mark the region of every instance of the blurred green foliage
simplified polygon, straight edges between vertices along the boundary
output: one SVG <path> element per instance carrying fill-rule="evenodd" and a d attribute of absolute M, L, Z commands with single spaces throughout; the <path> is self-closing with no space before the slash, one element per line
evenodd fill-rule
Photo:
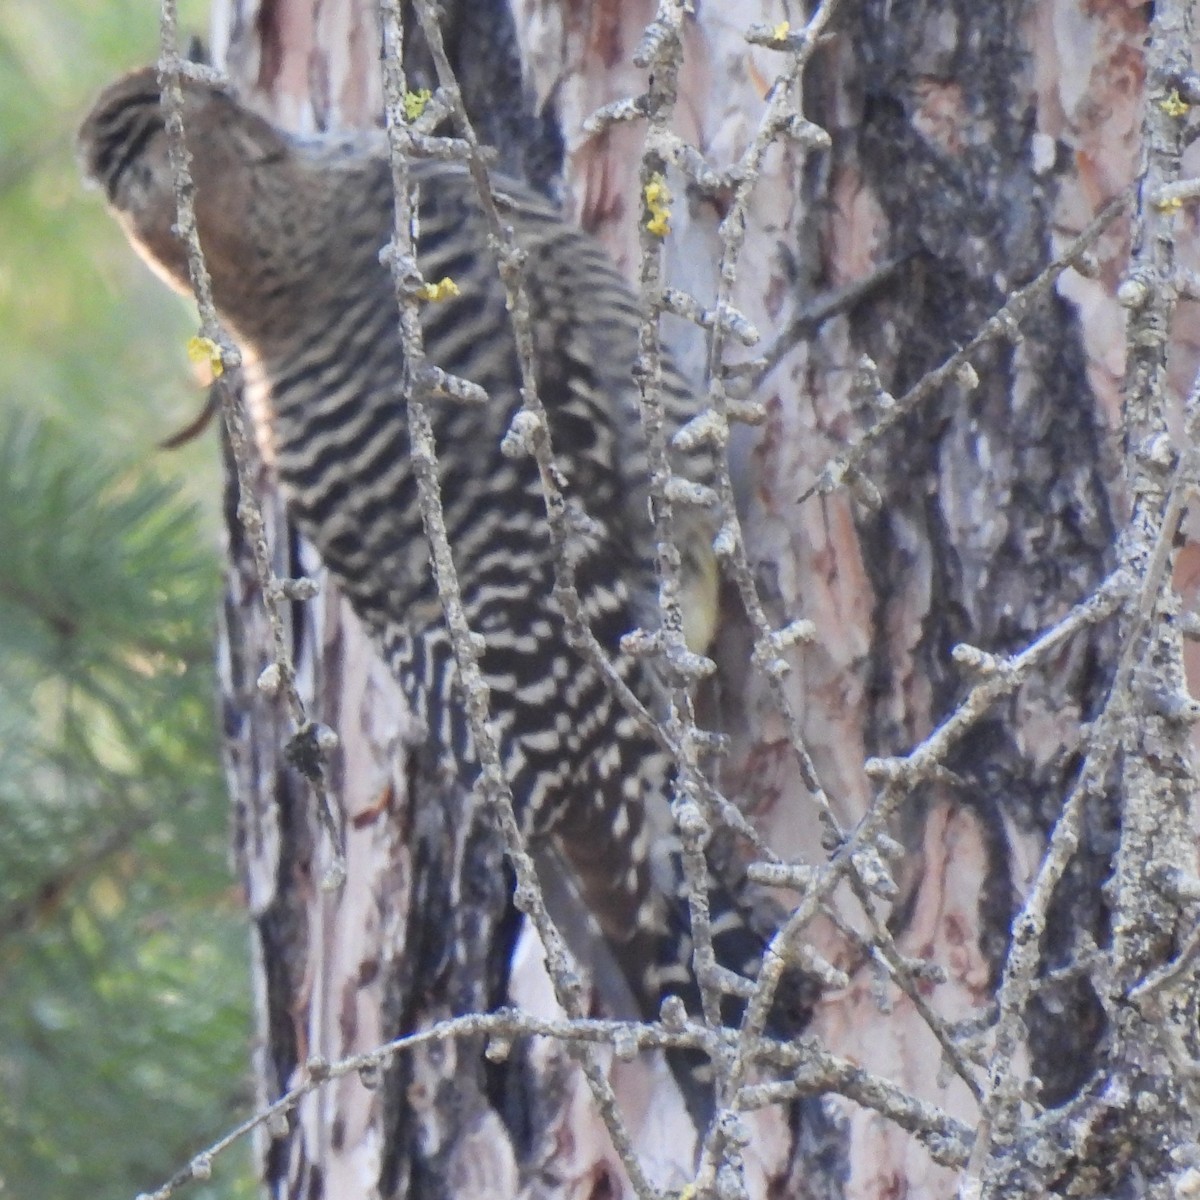
<path fill-rule="evenodd" d="M 72 132 L 91 99 L 118 72 L 156 56 L 158 11 L 155 0 L 3 0 L 0 4 L 0 996 L 0 1198 L 126 1200 L 159 1184 L 248 1108 L 249 993 L 245 922 L 228 862 L 227 819 L 214 718 L 212 630 L 220 573 L 212 497 L 218 492 L 212 435 L 177 453 L 159 452 L 156 442 L 188 421 L 204 401 L 183 353 L 192 320 L 135 259 L 97 196 L 83 192 L 75 163 Z M 184 1193 L 208 1200 L 254 1195 L 245 1152 L 218 1160 L 212 1180 Z M 204 4 L 182 5 L 185 25 L 203 29 Z"/>

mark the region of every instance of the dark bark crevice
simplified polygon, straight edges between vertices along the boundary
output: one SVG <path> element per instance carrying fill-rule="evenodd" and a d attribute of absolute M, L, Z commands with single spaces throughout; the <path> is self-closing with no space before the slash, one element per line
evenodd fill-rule
<path fill-rule="evenodd" d="M 998 654 L 1019 651 L 1096 586 L 1112 563 L 1114 524 L 1108 493 L 1114 467 L 1086 375 L 1084 355 L 1071 306 L 1052 295 L 1028 317 L 1019 343 L 990 346 L 974 363 L 981 383 L 972 393 L 949 387 L 881 446 L 867 472 L 885 496 L 881 512 L 860 515 L 859 530 L 877 602 L 871 688 L 875 709 L 872 752 L 904 752 L 954 706 L 968 685 L 949 657 L 960 640 Z M 868 3 L 844 32 L 861 56 L 861 126 L 841 147 L 860 169 L 885 211 L 893 250 L 920 251 L 901 271 L 908 286 L 871 298 L 854 318 L 855 340 L 880 363 L 884 386 L 898 396 L 968 339 L 1003 302 L 1008 291 L 1032 279 L 1050 258 L 1055 178 L 1032 173 L 1031 124 L 1022 87 L 1029 61 L 1021 42 L 1025 3 L 982 6 L 927 2 L 898 22 L 885 6 Z M 1016 896 L 1006 868 L 1004 818 L 1048 831 L 1072 782 L 1078 759 L 1071 743 L 1052 753 L 1028 748 L 1041 713 L 1093 714 L 1103 700 L 1113 657 L 1112 633 L 1102 629 L 1084 636 L 1057 673 L 1030 684 L 991 719 L 970 732 L 947 764 L 965 785 L 957 799 L 981 817 L 994 853 L 981 904 L 981 944 L 994 972 L 1002 965 Z M 1079 977 L 1039 1002 L 1032 1043 L 1046 1101 L 1059 1103 L 1086 1082 L 1105 1024 L 1090 985 Z M 1047 961 L 1064 964 L 1077 949 L 1076 930 L 1103 942 L 1108 923 L 1099 883 L 1111 873 L 1112 838 L 1092 836 L 1059 890 Z M 895 727 L 897 664 L 890 640 L 923 588 L 929 593 L 912 665 L 932 689 L 932 709 L 908 729 Z M 1097 811 L 1092 822 L 1108 826 L 1112 817 Z"/>

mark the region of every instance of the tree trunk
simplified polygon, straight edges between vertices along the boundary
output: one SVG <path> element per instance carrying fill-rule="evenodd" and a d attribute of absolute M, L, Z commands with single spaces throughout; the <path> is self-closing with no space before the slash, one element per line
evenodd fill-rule
<path fill-rule="evenodd" d="M 731 302 L 761 332 L 766 365 L 749 371 L 766 423 L 736 429 L 730 450 L 753 596 L 729 579 L 704 714 L 732 740 L 716 779 L 782 859 L 838 872 L 803 935 L 847 979 L 823 993 L 810 1029 L 823 1049 L 863 1070 L 797 1088 L 796 1103 L 754 1112 L 742 1163 L 751 1196 L 953 1197 L 965 1179 L 988 1195 L 1165 1195 L 1198 1166 L 1182 1150 L 1196 1137 L 1177 1063 L 1194 1053 L 1187 964 L 1145 1003 L 1131 999 L 1195 924 L 1194 796 L 1187 729 L 1162 706 L 1184 688 L 1171 580 L 1136 595 L 1101 588 L 1114 568 L 1155 584 L 1153 559 L 1130 548 L 1143 534 L 1171 549 L 1169 470 L 1144 449 L 1165 427 L 1164 396 L 1186 394 L 1195 362 L 1182 316 L 1177 351 L 1165 367 L 1166 309 L 1118 290 L 1133 250 L 1141 267 L 1171 239 L 1145 205 L 1127 209 L 935 387 L 922 382 L 1048 267 L 1155 155 L 1172 163 L 1170 89 L 1185 87 L 1190 26 L 1161 4 L 1148 51 L 1145 9 L 1060 0 L 894 5 L 865 0 L 839 6 L 803 70 L 803 114 L 829 134 L 824 149 L 797 124 L 769 147 L 750 198 Z M 272 656 L 241 533 L 232 512 L 225 710 L 240 862 L 255 926 L 260 1100 L 270 1102 L 314 1070 L 455 1015 L 513 1003 L 547 1017 L 557 1012 L 535 939 L 520 930 L 497 837 L 477 804 L 425 764 L 396 687 L 333 587 L 292 610 L 291 641 L 310 714 L 341 737 L 330 779 L 345 815 L 347 878 L 338 890 L 321 889 L 329 854 L 305 786 L 283 762 L 287 719 L 253 684 Z M 264 1130 L 259 1157 L 270 1194 L 294 1198 L 633 1195 L 577 1070 L 554 1041 L 519 1039 L 486 1059 L 480 1034 L 440 1039 L 307 1093 L 286 1125 Z M 590 113 L 648 87 L 633 55 L 656 10 L 648 2 L 444 2 L 446 38 L 471 117 L 506 169 L 557 195 L 633 279 L 638 271 L 642 121 L 587 132 Z M 371 124 L 381 111 L 376 17 L 370 0 L 226 0 L 216 13 L 216 56 L 267 115 L 296 130 Z M 790 64 L 786 4 L 725 0 L 686 16 L 674 131 L 722 172 L 746 154 Z M 692 1175 L 696 1138 L 662 1064 L 613 1060 L 613 1078 L 645 1170 L 660 1185 L 682 1186 Z M 703 189 L 673 170 L 667 281 L 712 307 L 738 178 Z M 316 573 L 264 472 L 278 574 Z M 683 366 L 705 378 L 705 333 L 677 321 L 664 327 Z M 1095 608 L 1003 681 L 1028 646 L 1095 594 Z M 791 649 L 764 640 L 761 616 L 776 630 L 803 616 L 814 636 Z M 845 867 L 850 831 L 881 819 L 902 852 L 870 837 Z M 898 1098 L 902 1091 L 976 1133 L 972 1144 Z M 414 29 L 409 87 L 437 86 Z M 1126 648 L 1153 666 L 1155 689 L 1120 674 Z M 995 1028 L 997 987 L 1020 972 L 1026 936 L 1039 983 L 1007 982 Z M 1138 882 L 1174 870 L 1181 885 L 1146 900 Z M 1047 852 L 1069 799 L 1069 849 Z M 1030 894 L 1041 923 L 1012 925 Z M 786 675 L 759 669 L 782 652 Z M 1147 398 L 1126 427 L 1121 409 Z"/>

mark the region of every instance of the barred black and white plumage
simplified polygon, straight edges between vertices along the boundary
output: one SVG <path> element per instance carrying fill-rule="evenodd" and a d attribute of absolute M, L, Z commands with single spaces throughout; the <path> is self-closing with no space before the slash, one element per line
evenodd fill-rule
<path fill-rule="evenodd" d="M 454 693 L 452 659 L 429 563 L 409 454 L 398 318 L 391 279 L 378 254 L 390 236 L 393 202 L 390 169 L 379 138 L 301 140 L 281 133 L 220 86 L 185 81 L 185 124 L 196 188 L 197 221 L 219 311 L 245 352 L 260 436 L 289 495 L 292 513 L 378 642 L 438 745 L 468 774 L 473 766 L 469 732 Z M 554 566 L 538 474 L 530 458 L 505 456 L 499 447 L 520 401 L 520 373 L 505 300 L 473 184 L 462 167 L 426 161 L 411 165 L 419 197 L 419 265 L 426 280 L 454 279 L 460 295 L 422 310 L 429 361 L 486 389 L 487 405 L 437 404 L 434 415 L 445 516 L 469 622 L 487 641 L 481 661 L 520 822 L 531 840 L 553 843 L 576 874 L 574 884 L 607 940 L 643 1015 L 655 1015 L 664 991 L 679 990 L 694 1005 L 685 910 L 653 887 L 645 812 L 669 787 L 671 762 L 629 716 L 596 671 L 568 646 L 554 594 Z M 500 180 L 496 197 L 526 254 L 538 390 L 547 411 L 556 460 L 592 523 L 577 568 L 578 587 L 592 629 L 635 691 L 651 701 L 653 689 L 641 665 L 619 653 L 619 639 L 654 609 L 654 535 L 648 517 L 646 460 L 631 369 L 637 353 L 638 317 L 636 302 L 601 250 L 533 193 Z M 120 80 L 102 96 L 80 133 L 86 166 L 143 256 L 176 288 L 188 291 L 156 75 L 147 69 Z M 688 604 L 706 641 L 716 609 L 711 529 L 698 519 L 684 529 Z M 745 969 L 760 943 L 735 919 L 722 944 L 730 967 Z M 664 401 L 676 427 L 693 414 L 689 390 L 668 365 Z"/>

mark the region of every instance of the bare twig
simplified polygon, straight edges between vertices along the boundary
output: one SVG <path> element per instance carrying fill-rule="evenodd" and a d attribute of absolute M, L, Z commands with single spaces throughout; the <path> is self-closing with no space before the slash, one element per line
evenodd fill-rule
<path fill-rule="evenodd" d="M 283 611 L 287 582 L 274 575 L 261 507 L 256 497 L 252 451 L 240 391 L 229 378 L 241 363 L 240 354 L 218 320 L 197 228 L 183 118 L 184 104 L 181 76 L 190 66 L 180 57 L 175 0 L 162 0 L 160 26 L 160 82 L 178 215 L 176 229 L 185 246 L 189 274 L 200 317 L 200 336 L 218 348 L 221 369 L 215 383 L 238 477 L 238 517 L 251 550 L 271 634 L 273 661 L 261 681 L 262 690 L 282 694 L 296 730 L 288 756 L 309 782 L 315 795 L 318 818 L 327 836 L 330 858 L 321 885 L 335 890 L 345 878 L 344 833 L 342 817 L 325 779 L 325 762 L 337 739 L 332 731 L 309 720 L 298 690 Z"/>

